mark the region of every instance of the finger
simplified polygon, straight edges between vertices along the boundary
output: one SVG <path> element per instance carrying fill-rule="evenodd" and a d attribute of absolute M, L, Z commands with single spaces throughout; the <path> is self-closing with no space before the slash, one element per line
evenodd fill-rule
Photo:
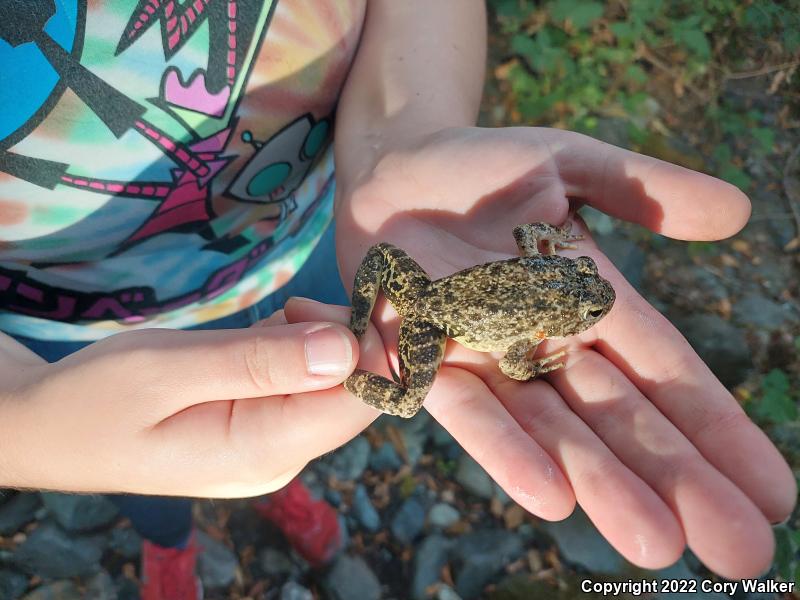
<path fill-rule="evenodd" d="M 726 238 L 738 232 L 749 219 L 751 208 L 749 198 L 736 187 L 719 179 L 657 159 L 620 148 L 580 134 L 554 130 L 540 129 L 530 135 L 533 143 L 544 140 L 557 164 L 558 172 L 566 185 L 567 195 L 582 198 L 601 211 L 628 221 L 638 223 L 652 230 L 677 239 L 696 240 L 713 240 Z"/>
<path fill-rule="evenodd" d="M 590 254 L 595 260 L 602 275 L 612 283 L 617 296 L 613 309 L 603 320 L 581 337 L 585 342 L 590 343 L 625 375 L 691 442 L 709 462 L 734 483 L 755 503 L 770 522 L 780 522 L 789 516 L 797 500 L 797 487 L 790 468 L 767 436 L 751 422 L 734 398 L 717 379 L 678 331 L 640 296 L 587 236 L 579 250 L 567 254 Z M 577 229 L 586 232 L 578 222 Z"/>
<path fill-rule="evenodd" d="M 653 488 L 672 509 L 682 523 L 689 546 L 709 568 L 729 578 L 754 577 L 764 572 L 771 562 L 774 544 L 769 524 L 751 500 L 706 461 L 695 448 L 630 382 L 628 378 L 597 352 L 585 350 L 569 354 L 565 368 L 551 374 L 550 381 L 579 417 L 593 429 L 617 457 Z"/>
<path fill-rule="evenodd" d="M 561 520 L 573 511 L 575 499 L 569 484 L 558 466 L 548 454 L 523 430 L 481 380 L 465 370 L 454 368 L 441 368 L 424 406 L 454 437 L 464 448 L 515 501 L 528 511 L 548 520 Z"/>
<path fill-rule="evenodd" d="M 355 366 L 358 358 L 358 346 L 353 335 L 342 325 L 317 321 L 269 327 L 206 331 L 145 330 L 111 337 L 94 344 L 62 360 L 60 384 L 67 385 L 72 378 L 78 382 L 91 380 L 93 374 L 104 373 L 102 385 L 115 385 L 117 381 L 128 380 L 132 389 L 141 389 L 142 403 L 155 404 L 162 418 L 197 403 L 221 399 L 259 397 L 328 388 L 342 382 Z"/>
<path fill-rule="evenodd" d="M 571 484 L 578 502 L 601 533 L 623 556 L 636 565 L 649 569 L 661 568 L 671 564 L 679 558 L 684 548 L 685 542 L 680 524 L 669 508 L 647 484 L 622 463 L 584 422 L 567 406 L 559 395 L 547 382 L 539 381 L 521 383 L 507 379 L 497 381 L 492 390 L 527 434 L 537 441 L 558 464 Z"/>
<path fill-rule="evenodd" d="M 565 195 L 584 199 L 598 209 L 625 220 L 641 224 L 652 230 L 677 239 L 706 240 L 722 239 L 739 231 L 748 220 L 751 209 L 749 199 L 735 186 L 710 176 L 608 144 L 581 134 L 548 128 L 514 127 L 515 128 L 455 130 L 451 135 L 440 135 L 432 145 L 408 158 L 416 178 L 439 186 L 438 195 L 453 194 L 457 197 L 489 199 L 497 196 L 514 201 L 520 193 L 534 199 L 542 192 L 544 183 L 563 191 Z M 540 203 L 543 212 L 541 217 L 548 221 L 564 211 L 563 203 Z M 439 167 L 444 156 L 449 167 L 444 173 Z M 429 200 L 424 208 L 430 208 Z"/>

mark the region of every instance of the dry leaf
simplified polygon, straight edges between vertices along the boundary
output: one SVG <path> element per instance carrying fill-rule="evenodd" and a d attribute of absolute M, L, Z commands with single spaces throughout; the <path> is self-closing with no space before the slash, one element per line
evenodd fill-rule
<path fill-rule="evenodd" d="M 526 557 L 528 562 L 528 566 L 530 571 L 535 574 L 540 572 L 543 568 L 543 563 L 541 555 L 538 550 L 529 550 Z"/>
<path fill-rule="evenodd" d="M 735 250 L 747 256 L 751 256 L 752 252 L 750 244 L 746 240 L 740 239 L 736 239 L 731 242 L 731 247 Z"/>
<path fill-rule="evenodd" d="M 493 497 L 490 502 L 490 511 L 492 515 L 498 518 L 502 517 L 503 515 L 504 508 L 502 503 L 497 497 Z"/>
<path fill-rule="evenodd" d="M 503 512 L 503 518 L 506 528 L 513 530 L 520 526 L 524 520 L 526 512 L 522 507 L 517 504 L 512 504 Z"/>

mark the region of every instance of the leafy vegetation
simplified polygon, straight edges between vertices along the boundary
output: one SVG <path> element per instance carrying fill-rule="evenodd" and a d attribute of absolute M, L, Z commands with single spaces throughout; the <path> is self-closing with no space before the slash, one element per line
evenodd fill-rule
<path fill-rule="evenodd" d="M 722 93 L 728 84 L 771 73 L 769 95 L 797 99 L 800 75 L 795 73 L 800 57 L 800 0 L 740 2 L 736 0 L 712 0 L 700 3 L 683 0 L 619 0 L 607 3 L 581 0 L 552 0 L 544 3 L 531 0 L 490 0 L 506 52 L 495 74 L 505 96 L 511 121 L 556 126 L 592 134 L 601 116 L 627 120 L 630 138 L 645 148 L 654 133 L 666 135 L 678 127 L 683 134 L 693 135 L 709 146 L 702 154 L 711 156 L 713 172 L 745 190 L 752 184 L 730 140 L 749 150 L 770 155 L 774 146 L 774 131 L 764 124 L 763 112 L 729 100 Z M 787 109 L 780 117 L 787 120 L 796 117 Z M 671 98 L 666 108 L 656 99 Z"/>
<path fill-rule="evenodd" d="M 768 422 L 777 423 L 782 423 L 798 419 L 797 399 L 793 397 L 789 377 L 782 369 L 773 369 L 763 377 L 761 384 L 761 398 L 753 404 L 752 412 L 757 419 Z"/>

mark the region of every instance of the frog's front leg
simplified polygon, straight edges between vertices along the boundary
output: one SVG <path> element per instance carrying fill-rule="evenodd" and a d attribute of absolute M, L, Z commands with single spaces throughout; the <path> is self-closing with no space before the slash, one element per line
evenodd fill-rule
<path fill-rule="evenodd" d="M 379 375 L 361 370 L 356 370 L 344 383 L 345 388 L 364 402 L 386 413 L 408 418 L 414 416 L 420 409 L 441 364 L 447 339 L 445 333 L 429 323 L 406 318 L 401 325 L 398 345 L 400 384 Z"/>
<path fill-rule="evenodd" d="M 540 254 L 538 246 L 540 242 L 544 244 L 546 254 L 555 254 L 557 249 L 577 249 L 571 242 L 583 239 L 583 235 L 574 235 L 570 233 L 571 223 L 569 228 L 561 228 L 545 223 L 534 223 L 517 226 L 513 231 L 514 237 L 522 256 L 535 256 Z"/>
<path fill-rule="evenodd" d="M 351 305 L 350 328 L 358 339 L 362 337 L 367 328 L 378 293 L 382 289 L 387 298 L 401 316 L 407 313 L 420 291 L 430 283 L 430 279 L 422 268 L 402 250 L 388 243 L 380 243 L 370 248 L 358 269 L 355 277 Z"/>
<path fill-rule="evenodd" d="M 517 380 L 526 381 L 548 372 L 555 370 L 564 366 L 562 362 L 554 362 L 566 355 L 566 351 L 560 351 L 548 356 L 535 360 L 528 358 L 542 340 L 535 339 L 533 340 L 523 340 L 512 344 L 499 364 L 500 369 L 507 377 Z"/>

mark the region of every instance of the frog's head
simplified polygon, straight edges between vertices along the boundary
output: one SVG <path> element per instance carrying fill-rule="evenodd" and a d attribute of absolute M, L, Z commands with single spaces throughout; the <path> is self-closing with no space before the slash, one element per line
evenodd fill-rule
<path fill-rule="evenodd" d="M 587 329 L 602 319 L 611 309 L 614 303 L 616 295 L 614 290 L 610 283 L 599 275 L 595 262 L 589 257 L 584 256 L 575 259 L 574 264 L 577 278 L 573 296 L 576 302 L 575 307 L 576 311 L 570 329 L 569 335 L 577 334 Z"/>

